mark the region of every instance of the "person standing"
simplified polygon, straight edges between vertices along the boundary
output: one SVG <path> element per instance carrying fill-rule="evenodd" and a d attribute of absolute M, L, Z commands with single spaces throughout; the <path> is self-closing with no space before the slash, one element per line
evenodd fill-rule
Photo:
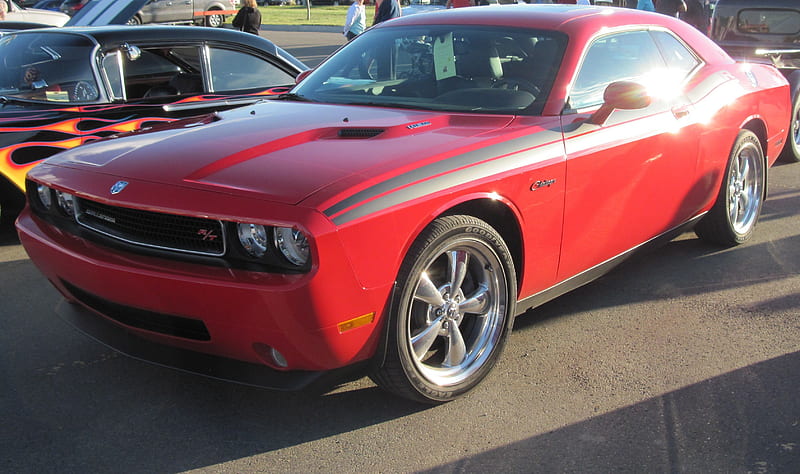
<path fill-rule="evenodd" d="M 262 22 L 261 14 L 257 7 L 256 0 L 242 0 L 242 6 L 232 21 L 232 25 L 236 28 L 242 31 L 258 35 Z"/>
<path fill-rule="evenodd" d="M 364 0 L 353 0 L 351 5 L 348 10 L 344 26 L 343 33 L 349 41 L 363 32 L 366 28 L 365 15 Z"/>
<path fill-rule="evenodd" d="M 398 0 L 382 0 L 376 4 L 376 8 L 373 26 L 383 22 L 401 16 L 401 9 Z"/>
<path fill-rule="evenodd" d="M 686 3 L 682 0 L 657 0 L 655 7 L 655 11 L 659 13 L 675 17 L 680 13 L 686 12 L 687 8 Z"/>
<path fill-rule="evenodd" d="M 703 0 L 685 0 L 687 8 L 685 13 L 681 14 L 679 17 L 705 34 L 708 34 L 709 24 L 709 20 Z"/>
<path fill-rule="evenodd" d="M 637 4 L 636 9 L 641 10 L 653 12 L 655 11 L 655 7 L 652 0 L 638 0 Z"/>

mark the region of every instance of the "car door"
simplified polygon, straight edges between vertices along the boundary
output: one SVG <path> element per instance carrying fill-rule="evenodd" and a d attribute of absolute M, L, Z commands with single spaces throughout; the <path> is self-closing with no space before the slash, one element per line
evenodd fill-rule
<path fill-rule="evenodd" d="M 140 12 L 143 23 L 163 23 L 185 21 L 190 21 L 193 17 L 193 0 L 150 0 L 142 8 Z"/>
<path fill-rule="evenodd" d="M 595 39 L 588 48 L 571 86 L 568 105 L 562 116 L 567 164 L 567 187 L 565 201 L 565 219 L 559 276 L 565 278 L 607 261 L 678 225 L 690 217 L 696 204 L 691 202 L 692 188 L 698 185 L 696 178 L 699 130 L 692 118 L 692 108 L 683 90 L 687 78 L 701 61 L 668 32 L 639 30 L 615 32 Z M 618 81 L 633 81 L 646 86 L 651 98 L 651 104 L 638 110 L 616 110 L 602 123 L 592 123 L 592 115 L 603 101 L 603 94 L 608 85 Z"/>

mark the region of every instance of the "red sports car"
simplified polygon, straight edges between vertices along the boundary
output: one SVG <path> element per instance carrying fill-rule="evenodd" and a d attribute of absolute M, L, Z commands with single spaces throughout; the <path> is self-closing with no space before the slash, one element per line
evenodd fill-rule
<path fill-rule="evenodd" d="M 739 65 L 693 27 L 667 16 L 617 8 L 522 5 L 457 9 L 396 19 L 366 31 L 318 67 L 281 99 L 174 123 L 119 139 L 101 141 L 61 153 L 31 171 L 27 180 L 28 206 L 17 222 L 20 239 L 34 262 L 66 299 L 57 312 L 100 340 L 136 357 L 213 376 L 276 388 L 295 389 L 346 375 L 367 373 L 388 391 L 422 402 L 445 402 L 469 391 L 485 377 L 499 357 L 515 316 L 598 277 L 646 244 L 670 238 L 691 227 L 701 238 L 723 245 L 737 245 L 751 237 L 765 197 L 767 172 L 782 148 L 790 118 L 788 81 L 771 65 Z"/>

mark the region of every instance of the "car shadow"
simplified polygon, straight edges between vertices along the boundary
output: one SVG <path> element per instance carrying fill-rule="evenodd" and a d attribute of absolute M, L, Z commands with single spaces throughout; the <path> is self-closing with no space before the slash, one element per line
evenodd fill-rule
<path fill-rule="evenodd" d="M 502 466 L 502 472 L 614 472 L 625 473 L 654 472 L 795 472 L 800 464 L 800 452 L 797 442 L 800 437 L 800 399 L 794 395 L 800 385 L 800 352 L 794 352 L 721 375 L 566 427 L 472 456 L 422 472 L 440 473 L 459 472 L 491 472 Z"/>

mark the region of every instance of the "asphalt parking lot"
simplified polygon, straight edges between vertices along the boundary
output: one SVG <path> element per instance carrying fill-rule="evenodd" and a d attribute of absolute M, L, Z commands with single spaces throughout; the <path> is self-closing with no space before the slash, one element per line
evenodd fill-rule
<path fill-rule="evenodd" d="M 193 376 L 126 358 L 83 336 L 57 318 L 53 310 L 60 298 L 27 258 L 10 228 L 0 232 L 0 471 L 9 473 L 298 472 L 579 472 L 800 473 L 800 231 L 800 164 L 781 164 L 770 171 L 769 196 L 753 240 L 735 249 L 720 249 L 701 242 L 691 232 L 658 249 L 633 259 L 607 276 L 519 318 L 504 355 L 490 377 L 469 397 L 438 407 L 421 406 L 385 395 L 366 378 L 348 383 L 323 396 L 277 393 Z M 345 41 L 340 33 L 264 30 L 265 35 L 312 66 Z"/>

